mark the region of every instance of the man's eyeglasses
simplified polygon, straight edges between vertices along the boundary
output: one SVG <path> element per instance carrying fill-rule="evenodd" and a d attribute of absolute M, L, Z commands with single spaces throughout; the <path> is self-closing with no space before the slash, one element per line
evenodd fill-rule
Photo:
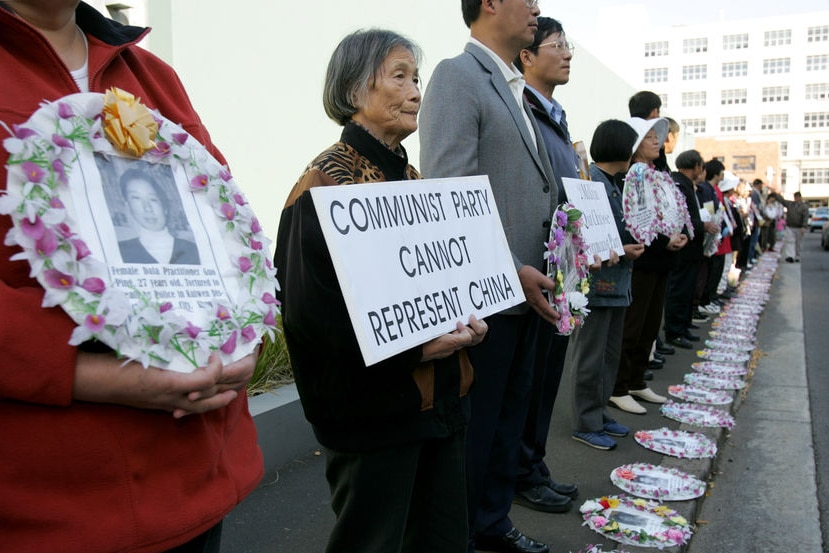
<path fill-rule="evenodd" d="M 546 47 L 551 47 L 556 50 L 562 52 L 566 51 L 572 53 L 575 51 L 575 46 L 571 42 L 559 41 L 552 42 L 542 43 L 537 46 L 537 48 Z"/>
<path fill-rule="evenodd" d="M 539 0 L 524 0 L 527 7 L 529 8 L 533 8 L 538 6 Z"/>

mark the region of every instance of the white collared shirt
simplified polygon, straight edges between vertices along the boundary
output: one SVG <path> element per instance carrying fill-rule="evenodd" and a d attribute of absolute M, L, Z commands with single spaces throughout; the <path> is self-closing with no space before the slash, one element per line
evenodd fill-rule
<path fill-rule="evenodd" d="M 531 121 L 523 105 L 523 93 L 525 85 L 525 81 L 522 75 L 512 63 L 508 66 L 498 55 L 487 46 L 475 38 L 470 36 L 469 42 L 483 49 L 494 61 L 501 71 L 515 98 L 518 106 L 522 114 L 530 135 L 536 147 L 538 146 Z"/>

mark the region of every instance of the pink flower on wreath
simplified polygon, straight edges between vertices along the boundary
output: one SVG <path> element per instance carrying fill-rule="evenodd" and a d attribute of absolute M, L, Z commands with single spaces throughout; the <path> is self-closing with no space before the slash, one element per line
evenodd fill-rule
<path fill-rule="evenodd" d="M 191 189 L 198 190 L 202 190 L 206 188 L 209 182 L 209 177 L 205 174 L 199 174 L 192 178 L 190 182 Z"/>
<path fill-rule="evenodd" d="M 228 310 L 225 306 L 220 306 L 217 308 L 216 317 L 220 320 L 227 320 L 231 318 L 230 312 Z"/>
<path fill-rule="evenodd" d="M 164 313 L 171 310 L 173 308 L 173 304 L 170 302 L 163 302 L 159 307 L 159 311 L 160 313 Z"/>
<path fill-rule="evenodd" d="M 609 521 L 610 520 L 603 516 L 593 516 L 590 521 L 593 525 L 598 528 L 602 528 L 607 525 Z"/>
<path fill-rule="evenodd" d="M 275 315 L 273 310 L 269 310 L 267 314 L 264 318 L 263 320 L 263 324 L 267 326 L 272 327 L 276 326 L 277 322 L 276 321 Z"/>
<path fill-rule="evenodd" d="M 34 221 L 30 221 L 27 217 L 22 219 L 20 225 L 21 230 L 25 236 L 33 239 L 38 240 L 42 237 L 45 231 L 45 225 L 39 216 L 36 216 Z"/>
<path fill-rule="evenodd" d="M 280 303 L 275 297 L 273 294 L 269 292 L 267 292 L 263 293 L 261 300 L 262 298 L 263 303 L 270 305 L 279 305 Z"/>
<path fill-rule="evenodd" d="M 232 177 L 232 176 L 230 172 L 225 168 L 220 169 L 220 170 L 218 174 L 221 179 L 225 182 L 231 181 Z"/>
<path fill-rule="evenodd" d="M 63 184 L 67 184 L 68 180 L 63 162 L 59 158 L 52 161 L 51 165 L 54 171 L 57 176 L 59 182 Z"/>
<path fill-rule="evenodd" d="M 155 141 L 155 146 L 152 148 L 151 153 L 159 157 L 165 157 L 169 155 L 171 151 L 171 147 L 169 143 L 164 141 Z"/>
<path fill-rule="evenodd" d="M 104 329 L 105 324 L 106 320 L 103 315 L 95 314 L 90 314 L 85 316 L 84 322 L 84 326 L 89 330 L 93 332 L 99 332 Z"/>
<path fill-rule="evenodd" d="M 184 330 L 191 339 L 196 339 L 202 329 L 198 326 L 194 325 L 193 323 L 188 321 L 188 322 Z"/>
<path fill-rule="evenodd" d="M 250 239 L 250 248 L 254 250 L 260 251 L 263 247 L 263 243 L 260 241 L 254 239 Z"/>
<path fill-rule="evenodd" d="M 562 211 L 557 211 L 555 215 L 556 218 L 556 222 L 559 227 L 566 227 L 568 222 L 568 216 L 566 212 Z"/>
<path fill-rule="evenodd" d="M 666 537 L 671 541 L 678 544 L 681 544 L 685 542 L 685 535 L 683 531 L 679 529 L 675 528 L 669 528 L 666 533 Z"/>
<path fill-rule="evenodd" d="M 257 218 L 254 216 L 251 220 L 251 232 L 255 234 L 261 232 L 262 228 Z"/>
<path fill-rule="evenodd" d="M 94 294 L 101 294 L 106 290 L 106 286 L 103 280 L 97 277 L 90 277 L 85 279 L 81 285 L 82 288 L 87 291 Z"/>
<path fill-rule="evenodd" d="M 247 273 L 253 266 L 252 261 L 248 258 L 243 256 L 239 258 L 239 267 L 242 273 Z"/>
<path fill-rule="evenodd" d="M 230 336 L 224 344 L 220 347 L 221 351 L 227 354 L 231 354 L 235 351 L 237 344 L 237 339 L 238 331 L 234 330 Z"/>
<path fill-rule="evenodd" d="M 14 137 L 18 139 L 23 140 L 37 135 L 37 132 L 35 130 L 19 125 L 13 125 L 13 129 Z"/>
<path fill-rule="evenodd" d="M 45 175 L 45 171 L 39 166 L 35 163 L 30 161 L 26 161 L 21 164 L 21 168 L 23 171 L 28 181 L 34 183 L 40 183 Z"/>
<path fill-rule="evenodd" d="M 225 218 L 231 221 L 233 220 L 236 214 L 235 207 L 228 203 L 223 203 L 220 207 L 220 211 Z"/>
<path fill-rule="evenodd" d="M 83 240 L 77 239 L 73 239 L 69 241 L 74 247 L 76 251 L 76 260 L 81 260 L 92 254 L 88 247 Z"/>
<path fill-rule="evenodd" d="M 246 200 L 244 196 L 240 193 L 236 193 L 232 196 L 234 200 L 237 205 L 246 205 Z"/>
<path fill-rule="evenodd" d="M 55 209 L 65 209 L 65 205 L 64 204 L 60 198 L 56 196 L 55 196 L 50 199 L 50 208 Z M 60 233 L 63 235 L 63 232 Z"/>
<path fill-rule="evenodd" d="M 254 327 L 251 325 L 247 325 L 241 329 L 242 338 L 244 342 L 250 342 L 256 338 L 256 333 Z"/>
<path fill-rule="evenodd" d="M 74 116 L 74 112 L 71 106 L 64 102 L 58 102 L 58 116 L 62 119 L 66 119 L 70 118 Z"/>
<path fill-rule="evenodd" d="M 66 138 L 56 133 L 52 135 L 52 142 L 57 146 L 61 148 L 67 148 L 69 149 L 74 148 L 72 142 Z"/>
<path fill-rule="evenodd" d="M 47 269 L 43 274 L 45 280 L 48 286 L 59 289 L 69 289 L 74 286 L 75 280 L 72 276 L 55 269 Z"/>
<path fill-rule="evenodd" d="M 180 132 L 176 133 L 172 133 L 172 137 L 175 142 L 179 145 L 183 145 L 188 140 L 189 136 L 187 133 L 183 132 Z"/>
<path fill-rule="evenodd" d="M 58 244 L 57 234 L 52 230 L 47 228 L 39 239 L 36 240 L 35 247 L 38 253 L 45 256 L 49 256 L 57 250 Z"/>

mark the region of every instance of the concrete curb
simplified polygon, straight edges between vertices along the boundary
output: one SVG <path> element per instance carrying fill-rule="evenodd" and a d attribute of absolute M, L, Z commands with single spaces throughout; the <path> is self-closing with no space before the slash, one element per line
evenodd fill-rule
<path fill-rule="evenodd" d="M 272 392 L 262 394 L 249 398 L 249 407 L 257 429 L 259 444 L 264 456 L 265 471 L 270 471 L 306 454 L 319 446 L 309 423 L 306 421 L 295 384 L 278 388 Z"/>

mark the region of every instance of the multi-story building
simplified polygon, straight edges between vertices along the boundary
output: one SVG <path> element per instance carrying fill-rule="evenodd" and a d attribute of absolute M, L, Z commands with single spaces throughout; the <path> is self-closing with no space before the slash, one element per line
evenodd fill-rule
<path fill-rule="evenodd" d="M 641 62 L 640 88 L 654 91 L 663 98 L 663 114 L 675 118 L 705 156 L 723 158 L 727 167 L 745 179 L 760 178 L 781 186 L 786 196 L 800 189 L 805 198 L 824 204 L 829 200 L 829 15 L 828 11 L 758 19 L 649 29 L 644 34 L 644 43 L 638 57 Z"/>

